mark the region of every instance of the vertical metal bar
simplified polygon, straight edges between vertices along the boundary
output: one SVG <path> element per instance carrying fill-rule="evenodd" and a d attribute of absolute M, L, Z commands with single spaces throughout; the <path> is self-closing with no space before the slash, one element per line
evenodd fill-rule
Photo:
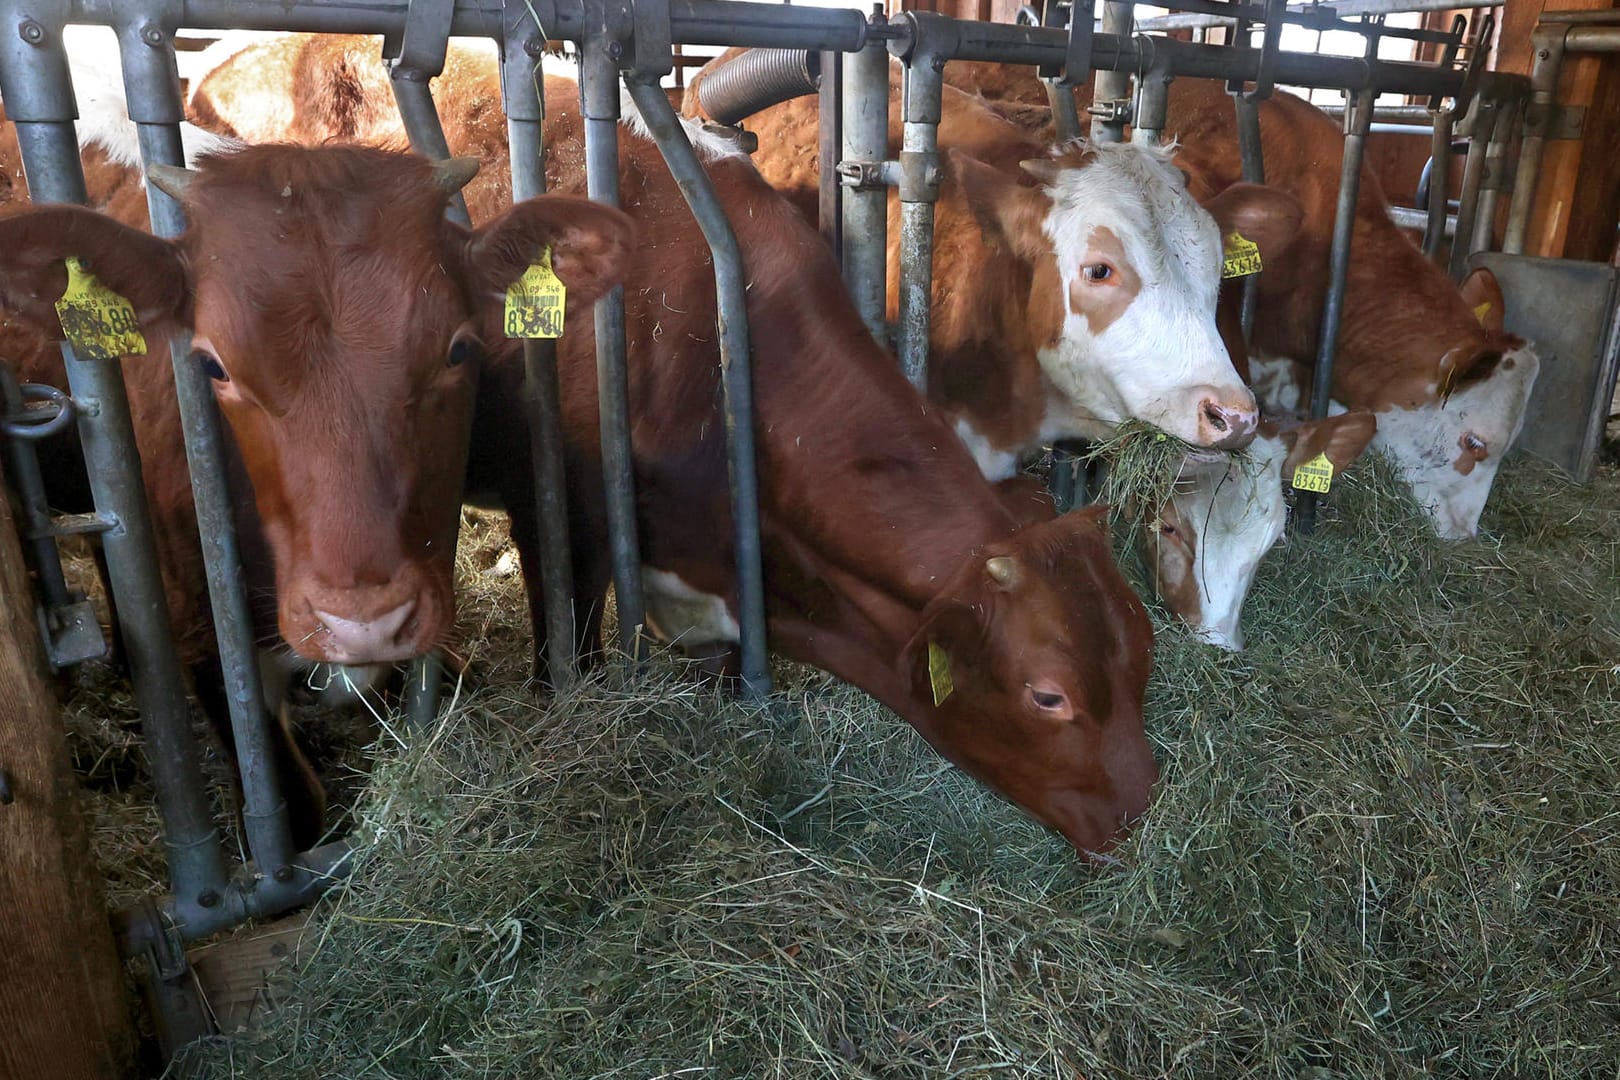
<path fill-rule="evenodd" d="M 61 347 L 71 394 L 79 404 L 77 428 L 97 509 L 115 524 L 102 538 L 159 803 L 172 888 L 181 914 L 220 904 L 227 883 L 221 848 L 204 789 L 180 665 L 174 645 L 119 360 L 80 360 L 66 344 Z M 87 196 L 73 120 L 77 111 L 59 23 L 46 26 L 7 4 L 0 19 L 0 93 L 13 120 L 31 200 L 36 203 L 86 203 Z"/>
<path fill-rule="evenodd" d="M 547 671 L 551 684 L 560 689 L 572 685 L 577 680 L 576 629 L 560 399 L 555 341 L 527 339 L 524 343 L 524 391 L 529 421 L 531 457 L 541 548 Z M 543 134 L 544 102 L 543 79 L 537 57 L 545 42 L 536 29 L 521 30 L 509 25 L 502 58 L 503 93 L 507 112 L 513 197 L 516 201 L 538 196 L 546 191 Z"/>
<path fill-rule="evenodd" d="M 842 149 L 843 71 L 842 54 L 824 50 L 820 55 L 820 82 L 818 90 L 818 228 L 842 266 L 843 254 L 842 186 L 839 181 L 837 166 Z"/>
<path fill-rule="evenodd" d="M 881 342 L 888 340 L 885 323 L 887 291 L 887 188 L 880 183 L 867 183 L 843 191 L 843 269 L 845 281 L 860 314 L 875 337 Z M 863 164 L 875 167 L 887 157 L 889 88 L 888 83 L 889 56 L 880 40 L 844 57 L 843 162 L 845 166 Z"/>
<path fill-rule="evenodd" d="M 1424 254 L 1432 258 L 1438 251 L 1444 235 L 1448 204 L 1449 176 L 1452 156 L 1451 149 L 1454 115 L 1450 109 L 1435 112 L 1431 148 L 1431 162 L 1428 192 L 1427 218 L 1422 244 Z"/>
<path fill-rule="evenodd" d="M 1568 27 L 1545 27 L 1537 30 L 1532 39 L 1535 51 L 1531 75 L 1532 94 L 1528 107 L 1503 245 L 1504 252 L 1518 254 L 1524 252 L 1539 176 L 1539 169 L 1547 135 L 1557 108 L 1557 92 Z"/>
<path fill-rule="evenodd" d="M 1130 72 L 1098 70 L 1096 74 L 1093 98 L 1093 110 L 1114 108 L 1118 103 L 1127 103 L 1117 111 L 1094 116 L 1091 123 L 1091 139 L 1097 142 L 1124 142 L 1124 131 L 1127 121 L 1130 80 Z M 1134 4 L 1128 0 L 1106 0 L 1103 6 L 1102 33 L 1128 38 L 1132 33 L 1134 22 Z"/>
<path fill-rule="evenodd" d="M 1341 320 L 1366 139 L 1370 126 L 1375 93 L 1371 90 L 1355 92 L 1347 106 L 1341 174 L 1330 255 L 1330 275 L 1325 299 L 1312 387 L 1311 419 L 1322 419 L 1327 415 L 1331 398 L 1334 363 Z M 1308 534 L 1314 529 L 1315 496 L 1301 490 L 1298 494 L 1297 517 L 1299 531 Z"/>
<path fill-rule="evenodd" d="M 36 451 L 31 440 L 0 434 L 0 439 L 6 442 L 9 465 L 22 513 L 22 532 L 32 551 L 32 563 L 39 580 L 40 591 L 47 608 L 59 607 L 71 602 L 56 541 L 50 532 L 51 514 Z M 18 415 L 26 405 L 18 381 L 5 363 L 0 363 L 0 414 Z"/>
<path fill-rule="evenodd" d="M 717 314 L 724 395 L 732 515 L 737 557 L 742 679 L 746 695 L 763 698 L 771 687 L 766 641 L 766 619 L 759 518 L 746 283 L 741 252 L 724 211 L 666 96 L 657 85 L 634 80 L 626 84 L 711 248 L 716 286 Z"/>
<path fill-rule="evenodd" d="M 1055 138 L 1059 144 L 1079 138 L 1082 134 L 1073 90 L 1074 86 L 1082 84 L 1089 77 L 1089 72 L 1071 71 L 1055 66 L 1043 67 L 1036 70 L 1045 90 L 1052 116 Z M 1069 7 L 1069 18 L 1095 22 L 1095 0 L 1081 0 Z M 1042 25 L 1056 27 L 1061 25 L 1061 10 L 1058 0 L 1046 0 L 1042 7 Z M 1079 24 L 1073 24 L 1070 43 L 1074 43 L 1074 33 L 1083 29 Z M 1089 56 L 1090 46 L 1089 40 L 1084 46 Z"/>
<path fill-rule="evenodd" d="M 919 390 L 926 393 L 929 339 L 935 207 L 939 174 L 938 133 L 942 104 L 944 55 L 930 53 L 912 56 L 906 67 L 903 91 L 903 125 L 899 194 L 901 209 L 898 323 L 898 352 L 904 374 Z"/>
<path fill-rule="evenodd" d="M 1465 161 L 1456 226 L 1447 270 L 1454 279 L 1460 279 L 1466 266 L 1470 240 L 1479 208 L 1480 196 L 1485 170 L 1485 159 L 1498 110 L 1496 101 L 1482 95 L 1476 99 L 1477 113 Z"/>
<path fill-rule="evenodd" d="M 181 333 L 168 343 L 220 660 L 243 795 L 243 825 L 249 851 L 262 872 L 290 880 L 293 854 L 287 805 L 279 782 L 259 673 L 255 639 L 226 476 L 225 445 L 210 379 L 190 357 L 190 333 Z M 119 36 L 129 114 L 136 123 L 143 167 L 186 164 L 178 122 L 183 113 L 172 38 L 157 25 L 119 27 Z M 153 233 L 168 238 L 178 237 L 187 227 L 182 205 L 150 183 L 146 189 Z"/>
<path fill-rule="evenodd" d="M 1139 76 L 1137 97 L 1131 133 L 1131 142 L 1142 145 L 1159 146 L 1166 121 L 1169 87 L 1173 77 L 1161 64 L 1155 64 L 1153 68 Z"/>
<path fill-rule="evenodd" d="M 1498 203 L 1505 178 L 1507 148 L 1511 140 L 1519 108 L 1518 102 L 1510 100 L 1502 103 L 1487 146 L 1478 208 L 1472 233 L 1467 241 L 1469 254 L 1490 249 L 1494 237 Z M 1459 234 L 1454 243 L 1463 237 Z"/>
<path fill-rule="evenodd" d="M 1241 91 L 1233 94 L 1242 164 L 1242 177 L 1245 182 L 1263 184 L 1265 180 L 1263 149 L 1260 120 L 1260 101 Z M 1251 340 L 1259 302 L 1259 275 L 1251 275 L 1242 282 L 1241 309 L 1241 323 L 1245 343 Z"/>
<path fill-rule="evenodd" d="M 629 414 L 623 286 L 616 286 L 596 304 L 595 314 L 601 441 L 620 646 L 633 668 L 641 658 L 644 615 Z M 588 195 L 612 207 L 619 205 L 619 164 L 618 131 L 620 104 L 616 57 L 623 49 L 618 41 L 609 39 L 604 27 L 588 28 L 581 55 L 580 95 L 584 125 Z"/>

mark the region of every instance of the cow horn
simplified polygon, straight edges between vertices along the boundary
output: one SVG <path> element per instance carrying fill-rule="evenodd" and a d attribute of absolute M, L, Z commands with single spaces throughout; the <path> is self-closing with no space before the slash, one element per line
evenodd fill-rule
<path fill-rule="evenodd" d="M 456 193 L 472 180 L 479 170 L 481 164 L 478 158 L 469 156 L 461 156 L 432 162 L 432 172 L 435 184 L 447 195 Z"/>
<path fill-rule="evenodd" d="M 1020 576 L 1018 563 L 1014 558 L 1007 556 L 989 558 L 985 565 L 986 572 L 1001 588 L 1013 588 L 1017 583 Z"/>
<path fill-rule="evenodd" d="M 1050 186 L 1056 183 L 1060 172 L 1059 162 L 1049 158 L 1023 159 L 1019 164 L 1021 169 L 1044 184 Z"/>
<path fill-rule="evenodd" d="M 188 189 L 196 175 L 195 171 L 184 167 L 156 164 L 147 168 L 147 178 L 150 183 L 177 200 L 183 200 Z"/>

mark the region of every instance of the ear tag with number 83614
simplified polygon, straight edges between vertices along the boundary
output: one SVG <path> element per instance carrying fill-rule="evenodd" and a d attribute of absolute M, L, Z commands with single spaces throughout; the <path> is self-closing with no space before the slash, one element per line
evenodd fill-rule
<path fill-rule="evenodd" d="M 84 260 L 78 256 L 70 256 L 65 261 L 68 279 L 65 290 L 55 306 L 66 339 L 80 360 L 106 360 L 129 354 L 146 354 L 147 345 L 131 302 L 97 280 Z"/>
<path fill-rule="evenodd" d="M 561 336 L 564 322 L 566 289 L 552 268 L 552 250 L 548 245 L 536 261 L 508 289 L 505 296 L 504 323 L 506 337 L 516 339 L 554 339 Z"/>

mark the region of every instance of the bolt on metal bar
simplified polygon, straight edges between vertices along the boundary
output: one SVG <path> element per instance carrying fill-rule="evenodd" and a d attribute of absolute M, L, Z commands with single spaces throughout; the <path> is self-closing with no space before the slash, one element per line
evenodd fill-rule
<path fill-rule="evenodd" d="M 766 644 L 765 595 L 760 532 L 746 282 L 740 248 L 724 211 L 666 96 L 656 84 L 627 79 L 627 87 L 710 246 L 714 269 L 734 536 L 736 547 L 742 682 L 746 695 L 759 699 L 770 693 L 771 682 Z"/>
<path fill-rule="evenodd" d="M 1340 180 L 1330 254 L 1329 281 L 1325 298 L 1312 386 L 1311 419 L 1321 419 L 1327 416 L 1331 398 L 1335 356 L 1341 321 L 1366 141 L 1371 120 L 1373 92 L 1364 90 L 1355 95 L 1347 114 Z M 1314 529 L 1316 502 L 1314 493 L 1301 491 L 1297 493 L 1297 523 L 1301 533 L 1308 534 Z"/>
<path fill-rule="evenodd" d="M 266 872 L 282 877 L 289 875 L 293 856 L 288 809 L 278 778 L 260 679 L 254 635 L 225 464 L 226 445 L 209 377 L 191 358 L 190 333 L 181 333 L 168 343 L 219 654 L 243 796 L 243 824 L 250 855 Z M 172 38 L 157 25 L 126 23 L 118 29 L 129 116 L 136 122 L 143 167 L 185 165 L 178 120 L 183 113 Z M 151 183 L 146 188 L 152 231 L 171 239 L 183 233 L 187 225 L 182 205 Z"/>
<path fill-rule="evenodd" d="M 948 36 L 948 19 L 926 12 L 910 12 L 906 17 L 912 28 L 910 55 L 906 56 L 902 94 L 902 147 L 899 160 L 900 242 L 897 345 L 900 362 L 908 380 L 922 392 L 926 392 L 931 315 L 931 298 L 935 210 L 939 181 L 938 126 L 942 117 L 943 69 L 947 58 L 936 38 Z"/>
<path fill-rule="evenodd" d="M 642 633 L 644 612 L 629 415 L 628 370 L 623 288 L 618 285 L 597 302 L 595 310 L 601 446 L 620 647 L 633 670 L 643 656 Z M 620 185 L 618 135 L 620 104 L 617 60 L 622 54 L 622 42 L 609 36 L 603 0 L 591 0 L 595 21 L 582 44 L 580 71 L 581 110 L 584 121 L 588 196 L 610 206 L 618 206 Z"/>
<path fill-rule="evenodd" d="M 867 327 L 880 342 L 886 341 L 887 247 L 887 190 L 883 185 L 850 187 L 843 192 L 843 270 L 845 283 Z M 846 167 L 863 164 L 875 165 L 886 160 L 888 144 L 888 53 L 880 41 L 844 57 L 843 143 L 842 164 Z"/>
<path fill-rule="evenodd" d="M 556 342 L 548 340 L 524 341 L 524 394 L 528 414 L 534 495 L 540 539 L 547 673 L 551 685 L 562 690 L 577 681 L 577 636 Z M 509 140 L 509 156 L 514 200 L 528 199 L 545 193 L 543 118 L 545 109 L 543 79 L 538 58 L 544 47 L 544 36 L 528 17 L 522 0 L 507 0 L 508 25 L 503 46 L 501 74 Z"/>
<path fill-rule="evenodd" d="M 1566 49 L 1567 26 L 1538 27 L 1531 37 L 1535 54 L 1531 74 L 1531 99 L 1527 106 L 1517 168 L 1503 244 L 1503 252 L 1520 254 L 1524 252 L 1546 139 L 1557 107 L 1559 78 Z"/>
<path fill-rule="evenodd" d="M 80 441 L 98 514 L 116 523 L 101 536 L 158 798 L 172 887 L 183 912 L 189 913 L 225 888 L 226 878 L 220 841 L 204 791 L 180 663 L 175 649 L 119 360 L 80 360 L 65 343 L 61 348 L 71 393 L 77 403 Z M 30 196 L 34 204 L 88 202 L 74 124 L 76 106 L 59 22 L 28 15 L 17 2 L 0 3 L 0 92 L 15 127 Z"/>

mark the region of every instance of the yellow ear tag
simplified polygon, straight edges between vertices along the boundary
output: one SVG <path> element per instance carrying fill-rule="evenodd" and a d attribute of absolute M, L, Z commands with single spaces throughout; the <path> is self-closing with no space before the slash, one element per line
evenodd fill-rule
<path fill-rule="evenodd" d="M 1487 315 L 1492 311 L 1492 302 L 1486 301 L 1473 308 L 1473 313 L 1478 321 L 1483 324 Z"/>
<path fill-rule="evenodd" d="M 1311 460 L 1297 466 L 1293 474 L 1292 487 L 1296 489 L 1321 494 L 1329 492 L 1335 468 L 1323 452 Z"/>
<path fill-rule="evenodd" d="M 548 245 L 541 255 L 508 289 L 505 295 L 504 322 L 506 337 L 518 339 L 556 339 L 563 333 L 566 289 L 551 267 L 552 250 Z"/>
<path fill-rule="evenodd" d="M 71 256 L 65 260 L 68 278 L 67 286 L 55 306 L 66 339 L 79 359 L 106 360 L 129 354 L 146 354 L 147 345 L 131 302 L 99 282 L 81 257 Z"/>
<path fill-rule="evenodd" d="M 928 645 L 928 668 L 934 703 L 938 707 L 954 692 L 954 685 L 951 676 L 949 658 L 945 650 L 933 640 Z"/>
<path fill-rule="evenodd" d="M 1258 245 L 1234 231 L 1226 236 L 1224 244 L 1222 270 L 1222 279 L 1248 276 L 1259 272 L 1263 269 Z"/>

